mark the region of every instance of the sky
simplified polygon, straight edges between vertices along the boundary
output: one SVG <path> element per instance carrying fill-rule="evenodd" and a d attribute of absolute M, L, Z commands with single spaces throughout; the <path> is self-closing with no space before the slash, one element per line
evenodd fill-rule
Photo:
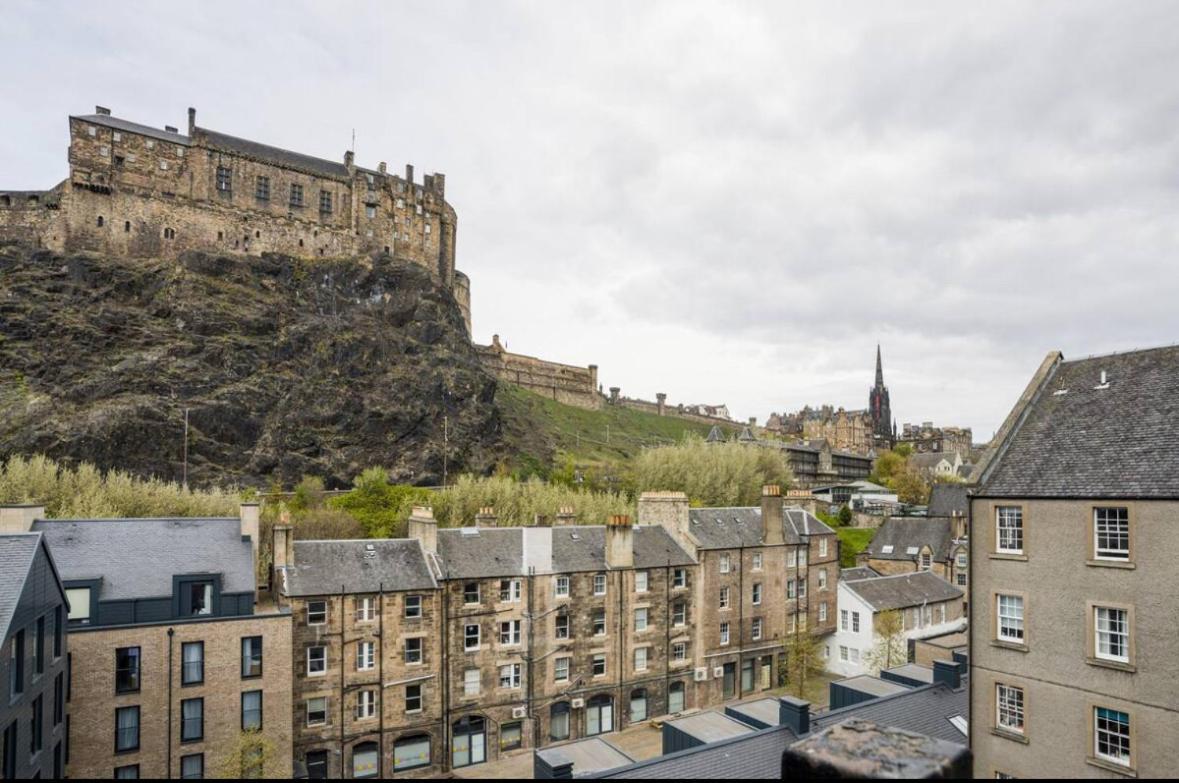
<path fill-rule="evenodd" d="M 447 174 L 447 197 L 458 212 L 457 266 L 472 278 L 473 337 L 482 344 L 498 333 L 510 350 L 577 365 L 598 364 L 601 383 L 647 400 L 664 391 L 672 403 L 725 403 L 739 419 L 820 404 L 865 408 L 879 342 L 896 420 L 973 427 L 976 442 L 990 439 L 1048 351 L 1061 350 L 1067 358 L 1175 343 L 1179 321 L 1179 2 L 1009 2 L 965 3 L 441 2 L 69 3 L 7 2 L 0 37 L 4 66 L 0 82 L 0 189 L 49 188 L 66 176 L 67 115 L 89 113 L 97 103 L 132 121 L 185 128 L 187 106 L 197 107 L 197 125 L 318 156 L 341 160 L 355 131 L 358 164 Z"/>

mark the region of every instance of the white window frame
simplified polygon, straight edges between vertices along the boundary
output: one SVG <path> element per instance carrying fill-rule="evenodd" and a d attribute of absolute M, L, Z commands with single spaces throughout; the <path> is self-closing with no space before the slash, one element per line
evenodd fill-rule
<path fill-rule="evenodd" d="M 464 670 L 463 683 L 463 689 L 464 697 L 472 697 L 479 696 L 481 692 L 481 671 L 477 668 L 468 668 Z"/>
<path fill-rule="evenodd" d="M 555 578 L 554 587 L 554 596 L 558 598 L 564 597 L 568 597 L 570 592 L 570 580 L 568 576 L 559 576 Z"/>
<path fill-rule="evenodd" d="M 593 677 L 604 677 L 607 673 L 607 656 L 603 653 L 593 654 L 591 665 L 591 673 Z M 599 663 L 601 671 L 599 673 L 595 670 L 599 668 Z"/>
<path fill-rule="evenodd" d="M 371 641 L 360 641 L 357 646 L 357 654 L 356 663 L 357 671 L 369 671 L 375 668 L 375 643 Z"/>
<path fill-rule="evenodd" d="M 1124 767 L 1131 767 L 1133 760 L 1133 751 L 1131 725 L 1131 717 L 1129 713 L 1121 710 L 1097 706 L 1093 706 L 1093 750 L 1096 757 L 1104 761 Z M 1102 709 L 1125 716 L 1125 731 L 1112 732 L 1102 728 L 1099 713 Z M 1100 749 L 1103 734 L 1120 739 L 1123 738 L 1127 749 L 1125 758 L 1104 753 Z"/>
<path fill-rule="evenodd" d="M 763 570 L 763 555 L 759 552 L 752 553 L 752 561 L 751 566 L 752 570 L 759 571 Z"/>
<path fill-rule="evenodd" d="M 316 600 L 314 601 L 308 601 L 306 608 L 306 619 L 309 626 L 326 625 L 328 616 L 328 608 L 326 600 Z M 317 606 L 322 607 L 321 609 L 312 609 Z M 317 621 L 313 618 L 322 617 Z"/>
<path fill-rule="evenodd" d="M 762 634 L 763 622 L 761 618 L 753 618 L 751 624 L 751 629 L 752 639 L 755 641 L 762 639 Z"/>
<path fill-rule="evenodd" d="M 593 575 L 593 594 L 596 596 L 605 596 L 607 592 L 607 585 L 606 574 L 602 573 Z"/>
<path fill-rule="evenodd" d="M 634 670 L 637 672 L 646 671 L 648 667 L 649 651 L 649 647 L 639 647 L 634 650 Z"/>
<path fill-rule="evenodd" d="M 306 672 L 308 677 L 320 677 L 326 675 L 327 667 L 327 647 L 322 645 L 308 647 L 306 653 Z M 312 671 L 313 652 L 319 651 L 320 655 L 314 657 L 321 662 L 321 667 L 319 671 Z"/>
<path fill-rule="evenodd" d="M 374 598 L 367 596 L 359 599 L 359 604 L 356 610 L 356 623 L 371 623 L 375 621 L 376 602 Z"/>
<path fill-rule="evenodd" d="M 647 630 L 649 621 L 648 610 L 645 606 L 634 609 L 635 629 L 636 632 L 642 632 Z"/>
<path fill-rule="evenodd" d="M 329 708 L 329 698 L 325 696 L 307 698 L 305 704 L 306 726 L 319 726 L 328 724 Z M 312 705 L 313 702 L 323 702 L 323 719 L 318 721 L 311 721 Z M 317 712 L 320 710 L 313 710 Z"/>
<path fill-rule="evenodd" d="M 572 658 L 568 657 L 555 658 L 554 665 L 554 681 L 559 682 L 566 682 L 570 679 L 571 665 Z"/>
<path fill-rule="evenodd" d="M 722 553 L 719 558 L 719 573 L 724 574 L 730 573 L 731 567 L 730 556 L 726 553 Z"/>
<path fill-rule="evenodd" d="M 644 593 L 648 592 L 649 586 L 649 572 L 644 570 L 634 572 L 635 593 Z"/>
<path fill-rule="evenodd" d="M 499 666 L 499 687 L 502 689 L 515 690 L 521 688 L 522 670 L 522 664 L 518 663 L 510 663 Z"/>
<path fill-rule="evenodd" d="M 1023 522 L 1023 509 L 1019 506 L 996 506 L 995 511 L 996 515 L 995 520 L 996 530 L 995 545 L 997 553 L 1023 555 L 1025 544 L 1025 532 Z M 1018 547 L 1004 546 L 1005 532 L 1009 537 L 1013 537 L 1013 531 L 1017 531 L 1019 540 Z"/>
<path fill-rule="evenodd" d="M 1018 595 L 998 593 L 996 597 L 996 636 L 997 640 L 1019 644 L 1026 644 L 1027 640 L 1026 617 L 1026 607 L 1023 597 Z M 1004 629 L 1004 620 L 1010 620 L 1017 623 L 1020 636 L 1008 635 Z M 1018 617 L 1010 609 L 1005 613 L 1004 608 L 1005 599 L 1009 599 L 1009 607 L 1013 608 L 1018 606 Z"/>
<path fill-rule="evenodd" d="M 422 596 L 417 594 L 405 596 L 405 601 L 403 613 L 404 618 L 409 619 L 417 619 L 422 617 Z"/>
<path fill-rule="evenodd" d="M 481 626 L 478 624 L 464 624 L 464 651 L 468 652 L 477 651 L 481 648 Z M 471 644 L 471 636 L 468 631 L 473 628 L 475 629 L 474 640 L 474 645 Z"/>
<path fill-rule="evenodd" d="M 515 619 L 500 622 L 500 633 L 499 640 L 500 646 L 518 646 L 521 642 L 521 619 Z"/>
<path fill-rule="evenodd" d="M 720 646 L 726 646 L 730 644 L 730 625 L 727 621 L 720 624 Z"/>
<path fill-rule="evenodd" d="M 358 692 L 358 696 L 355 713 L 356 720 L 363 720 L 374 719 L 376 716 L 376 693 L 375 689 L 363 689 Z"/>
<path fill-rule="evenodd" d="M 1021 735 L 1025 733 L 1025 693 L 1023 688 L 996 682 L 995 691 L 995 705 L 996 727 L 1000 729 L 1017 733 Z M 1018 719 L 1018 725 L 1014 724 L 1014 719 Z"/>
<path fill-rule="evenodd" d="M 718 600 L 718 608 L 721 610 L 726 610 L 730 608 L 730 590 L 728 586 L 720 588 Z"/>
<path fill-rule="evenodd" d="M 1103 606 L 1093 606 L 1094 654 L 1097 659 L 1129 664 L 1130 660 L 1130 611 L 1124 608 Z M 1107 642 L 1106 646 L 1112 648 L 1116 640 L 1124 654 L 1120 655 L 1102 652 L 1103 638 Z M 1103 628 L 1102 613 L 1106 613 L 1107 617 Z"/>
<path fill-rule="evenodd" d="M 752 605 L 756 606 L 761 605 L 762 599 L 762 587 L 761 583 L 755 583 L 752 585 L 751 598 Z"/>
<path fill-rule="evenodd" d="M 1129 509 L 1125 507 L 1094 507 L 1093 512 L 1093 546 L 1094 558 L 1098 560 L 1118 562 L 1127 562 L 1130 558 L 1130 532 Z M 1099 519 L 1102 513 L 1121 512 L 1122 519 L 1113 521 L 1124 522 L 1124 532 L 1118 528 L 1113 534 L 1119 538 L 1125 537 L 1125 549 L 1116 549 L 1109 547 L 1101 548 L 1100 541 L 1103 533 L 1109 536 L 1111 521 Z"/>
<path fill-rule="evenodd" d="M 522 584 L 520 579 L 506 579 L 500 580 L 499 595 L 499 599 L 501 603 L 517 603 L 521 601 L 522 591 Z"/>

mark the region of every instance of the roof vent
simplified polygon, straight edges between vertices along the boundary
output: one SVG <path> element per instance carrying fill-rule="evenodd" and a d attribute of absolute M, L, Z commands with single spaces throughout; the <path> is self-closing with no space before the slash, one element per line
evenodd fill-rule
<path fill-rule="evenodd" d="M 1100 373 L 1100 380 L 1098 385 L 1093 388 L 1100 390 L 1109 388 L 1109 382 L 1106 370 L 1102 370 Z"/>

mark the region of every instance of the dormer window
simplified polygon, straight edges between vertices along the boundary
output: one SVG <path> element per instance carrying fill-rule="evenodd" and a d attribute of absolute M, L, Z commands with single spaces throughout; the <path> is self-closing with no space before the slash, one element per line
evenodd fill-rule
<path fill-rule="evenodd" d="M 213 585 L 211 581 L 189 583 L 188 590 L 190 608 L 189 615 L 194 616 L 201 616 L 213 614 Z"/>

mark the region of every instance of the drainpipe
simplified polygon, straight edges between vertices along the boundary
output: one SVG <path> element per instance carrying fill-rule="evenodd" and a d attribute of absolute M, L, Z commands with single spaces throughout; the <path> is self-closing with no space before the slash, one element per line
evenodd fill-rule
<path fill-rule="evenodd" d="M 624 624 L 623 620 L 624 608 L 623 592 L 624 588 L 623 579 L 624 570 L 620 569 L 617 571 L 618 599 L 617 618 L 616 622 L 618 634 L 618 688 L 619 698 L 618 702 L 619 708 L 616 714 L 616 718 L 613 722 L 613 731 L 619 731 L 617 727 L 621 725 L 620 717 L 622 713 L 623 705 L 628 703 L 624 697 L 624 683 L 625 651 L 623 638 L 624 630 Z"/>
<path fill-rule="evenodd" d="M 167 717 L 167 740 L 168 746 L 167 755 L 167 769 L 166 778 L 171 780 L 172 764 L 172 715 L 173 693 L 173 654 L 174 628 L 169 628 L 167 632 L 168 640 L 168 663 L 167 692 L 168 696 Z"/>
<path fill-rule="evenodd" d="M 440 593 L 442 626 L 441 630 L 442 650 L 439 661 L 444 663 L 442 667 L 443 681 L 442 768 L 443 773 L 450 772 L 451 755 L 449 735 L 451 722 L 450 697 L 450 658 L 448 645 L 449 627 L 449 566 L 442 582 Z"/>
<path fill-rule="evenodd" d="M 738 580 L 739 590 L 738 613 L 738 650 L 737 695 L 739 701 L 743 696 L 744 647 L 744 573 L 745 569 L 744 554 L 745 545 L 741 543 L 739 550 L 738 564 L 739 569 Z"/>
<path fill-rule="evenodd" d="M 338 611 L 340 627 L 339 635 L 340 639 L 340 649 L 338 662 L 340 670 L 340 718 L 339 722 L 340 742 L 341 778 L 345 777 L 346 761 L 345 707 L 346 695 L 344 662 L 345 658 L 345 634 L 344 605 L 345 585 L 342 584 L 339 596 L 339 611 Z"/>
<path fill-rule="evenodd" d="M 378 636 L 380 643 L 378 650 L 378 673 L 379 685 L 378 689 L 379 699 L 378 770 L 378 777 L 383 777 L 381 771 L 384 767 L 384 739 L 385 735 L 384 716 L 384 696 L 385 690 L 383 672 L 383 665 L 385 653 L 385 638 L 383 630 L 384 600 L 383 582 L 379 582 L 378 605 Z"/>
<path fill-rule="evenodd" d="M 665 714 L 670 714 L 669 705 L 672 653 L 670 640 L 671 634 L 671 610 L 672 582 L 670 562 L 669 556 L 665 568 L 665 651 L 664 700 Z"/>
<path fill-rule="evenodd" d="M 528 584 L 527 607 L 528 629 L 527 654 L 525 658 L 528 667 L 527 672 L 527 687 L 526 696 L 527 712 L 532 723 L 533 745 L 534 749 L 539 747 L 539 718 L 534 712 L 534 691 L 533 666 L 535 661 L 534 648 L 534 589 L 535 567 L 531 565 L 528 570 Z"/>

